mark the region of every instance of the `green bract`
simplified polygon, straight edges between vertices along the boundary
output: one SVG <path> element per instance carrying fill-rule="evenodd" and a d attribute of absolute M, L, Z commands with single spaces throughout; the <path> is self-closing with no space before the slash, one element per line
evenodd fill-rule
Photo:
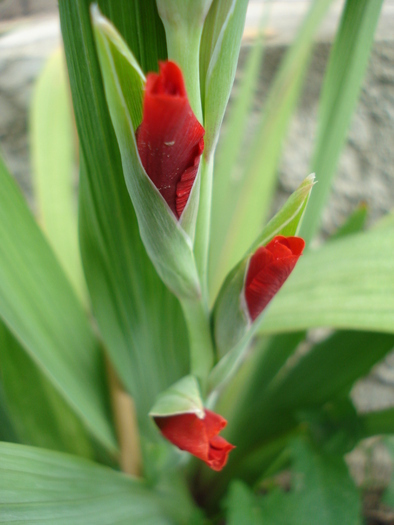
<path fill-rule="evenodd" d="M 190 375 L 186 376 L 159 395 L 149 413 L 150 417 L 161 417 L 180 414 L 190 413 L 195 414 L 200 418 L 204 418 L 204 408 L 198 383 L 195 377 Z"/>
<path fill-rule="evenodd" d="M 141 120 L 142 108 L 142 94 L 144 77 L 131 52 L 114 28 L 100 13 L 97 7 L 93 7 L 92 14 L 98 51 L 110 113 L 118 139 L 126 182 L 136 213 L 142 240 L 153 263 L 162 279 L 177 296 L 183 298 L 198 298 L 200 291 L 198 276 L 194 261 L 192 240 L 173 215 L 162 197 L 145 172 L 139 159 L 136 143 L 135 132 Z M 190 199 L 198 198 L 198 194 L 193 192 Z"/>

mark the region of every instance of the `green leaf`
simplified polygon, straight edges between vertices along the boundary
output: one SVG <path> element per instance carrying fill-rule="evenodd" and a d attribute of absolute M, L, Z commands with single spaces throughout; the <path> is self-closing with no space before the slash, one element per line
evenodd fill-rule
<path fill-rule="evenodd" d="M 335 525 L 339 523 L 350 525 L 361 525 L 361 498 L 354 483 L 349 474 L 347 466 L 343 458 L 339 456 L 324 453 L 309 446 L 301 440 L 296 440 L 293 444 L 293 449 L 295 480 L 295 494 L 296 504 L 295 513 L 300 524 L 315 523 L 316 516 L 319 516 L 319 525 Z"/>
<path fill-rule="evenodd" d="M 330 56 L 325 77 L 320 103 L 317 140 L 311 165 L 312 170 L 316 172 L 319 184 L 308 209 L 303 226 L 300 234 L 309 242 L 319 227 L 320 217 L 328 197 L 351 120 L 356 104 L 366 69 L 375 31 L 383 0 L 347 0 L 338 31 Z"/>
<path fill-rule="evenodd" d="M 229 525 L 238 525 L 242 523 L 250 525 L 258 525 L 266 523 L 259 508 L 257 501 L 250 489 L 240 481 L 237 480 L 232 482 L 226 501 L 227 513 L 226 515 L 227 519 L 226 523 Z"/>
<path fill-rule="evenodd" d="M 95 338 L 81 306 L 47 242 L 30 213 L 22 196 L 1 160 L 0 163 L 0 182 L 2 189 L 0 193 L 0 315 L 9 329 L 28 352 L 30 356 L 68 404 L 81 419 L 92 434 L 110 450 L 114 451 L 116 447 L 112 428 L 106 409 L 104 378 L 102 374 L 102 356 Z"/>
<path fill-rule="evenodd" d="M 264 450 L 271 442 L 292 433 L 304 419 L 302 413 L 310 409 L 318 409 L 328 402 L 335 402 L 338 398 L 348 394 L 355 381 L 367 374 L 373 366 L 383 358 L 394 346 L 394 336 L 390 334 L 382 334 L 350 331 L 336 333 L 320 343 L 315 345 L 305 354 L 286 362 L 286 347 L 278 357 L 278 364 L 269 352 L 267 361 L 264 352 L 257 354 L 251 364 L 249 377 L 245 381 L 246 388 L 242 400 L 228 425 L 228 439 L 237 445 L 236 451 L 240 458 L 249 455 L 249 451 L 259 446 Z M 297 342 L 297 334 L 277 336 L 278 341 L 288 345 L 291 354 Z M 271 370 L 270 377 L 264 374 L 264 365 Z M 274 349 L 278 347 L 274 340 Z M 243 432 L 248 427 L 248 433 Z"/>
<path fill-rule="evenodd" d="M 329 241 L 338 239 L 347 235 L 351 235 L 359 232 L 363 230 L 368 216 L 368 208 L 365 203 L 361 203 L 346 220 L 330 238 Z"/>
<path fill-rule="evenodd" d="M 312 52 L 314 36 L 332 0 L 315 0 L 301 27 L 296 40 L 287 53 L 268 95 L 255 138 L 252 140 L 246 156 L 247 162 L 235 177 L 234 172 L 227 174 L 227 183 L 220 195 L 220 225 L 214 227 L 215 234 L 214 243 L 219 241 L 222 247 L 216 258 L 212 263 L 213 275 L 226 275 L 259 234 L 268 212 L 275 182 L 277 164 L 289 123 L 297 102 Z M 211 208 L 216 209 L 215 200 Z M 219 278 L 215 277 L 213 283 Z"/>
<path fill-rule="evenodd" d="M 200 293 L 199 281 L 193 254 L 192 240 L 182 228 L 155 186 L 146 174 L 140 161 L 136 143 L 135 132 L 142 118 L 129 108 L 137 104 L 142 111 L 142 94 L 144 78 L 132 54 L 110 23 L 99 13 L 98 8 L 93 8 L 92 14 L 99 59 L 103 77 L 107 101 L 120 149 L 126 184 L 137 216 L 141 237 L 149 255 L 157 271 L 167 286 L 180 298 L 191 298 L 198 297 Z M 198 196 L 194 184 L 194 198 L 190 197 L 189 206 Z"/>
<path fill-rule="evenodd" d="M 294 353 L 301 342 L 305 339 L 306 332 L 292 332 L 290 333 L 279 334 L 268 339 L 264 338 L 257 343 L 257 347 L 254 351 L 256 356 L 253 359 L 254 363 L 253 369 L 253 376 L 248 379 L 249 392 L 259 391 L 259 396 L 263 396 L 265 391 L 272 381 L 285 365 L 287 361 Z"/>
<path fill-rule="evenodd" d="M 359 416 L 362 424 L 365 437 L 368 437 L 385 434 L 394 434 L 394 408 L 390 408 L 384 410 L 362 414 Z M 394 346 L 394 340 L 393 342 L 393 348 Z"/>
<path fill-rule="evenodd" d="M 212 215 L 210 236 L 209 267 L 211 293 L 211 297 L 215 297 L 222 275 L 222 270 L 215 267 L 222 246 L 221 241 L 222 232 L 226 230 L 226 215 L 223 211 L 227 189 L 232 171 L 241 150 L 244 135 L 247 131 L 247 125 L 248 115 L 253 103 L 253 96 L 256 89 L 264 48 L 262 40 L 260 37 L 249 52 L 246 64 L 236 93 L 232 95 L 232 102 L 228 110 L 224 127 L 222 131 L 215 156 L 215 166 L 212 191 Z M 212 282 L 215 276 L 211 275 L 215 269 L 220 275 Z"/>
<path fill-rule="evenodd" d="M 12 423 L 11 418 L 7 404 L 4 391 L 0 375 L 0 441 L 16 442 L 16 443 L 20 441 L 17 436 L 16 431 Z"/>
<path fill-rule="evenodd" d="M 195 414 L 200 418 L 204 418 L 205 414 L 199 386 L 195 377 L 189 374 L 180 380 L 165 391 L 159 394 L 149 414 L 152 417 L 163 417 L 171 415 L 190 413 Z"/>
<path fill-rule="evenodd" d="M 337 332 L 322 342 L 315 345 L 291 367 L 286 370 L 273 381 L 270 386 L 270 397 L 275 399 L 274 403 L 276 407 L 290 411 L 298 407 L 313 406 L 319 406 L 349 390 L 357 379 L 366 375 L 374 365 L 382 359 L 394 346 L 394 335 L 364 332 L 349 332 Z"/>
<path fill-rule="evenodd" d="M 12 422 L 20 439 L 23 443 L 40 447 L 68 452 L 91 458 L 94 454 L 85 430 L 80 421 L 67 405 L 63 399 L 3 323 L 0 320 L 0 375 Z"/>
<path fill-rule="evenodd" d="M 293 273 L 273 301 L 262 321 L 261 333 L 302 330 L 313 327 L 326 327 L 358 329 L 394 333 L 392 314 L 394 310 L 394 230 L 392 226 L 346 237 L 329 243 L 317 251 L 305 253 L 300 259 Z"/>
<path fill-rule="evenodd" d="M 188 523 L 192 512 L 191 504 L 184 497 L 180 500 L 156 493 L 144 483 L 88 461 L 71 456 L 18 445 L 0 443 L 0 523 L 8 524 L 13 523 L 50 523 L 54 525 L 67 525 L 71 523 L 78 525 L 129 525 L 167 525 L 179 523 Z"/>
<path fill-rule="evenodd" d="M 201 42 L 200 61 L 201 95 L 206 133 L 204 138 L 205 144 L 204 157 L 209 158 L 214 152 L 224 114 L 229 98 L 235 75 L 245 20 L 248 0 L 214 0 L 205 22 Z"/>
<path fill-rule="evenodd" d="M 142 69 L 146 73 L 152 71 L 158 71 L 158 61 L 167 59 L 167 51 L 165 33 L 163 25 L 158 14 L 156 0 L 133 0 L 133 2 L 128 2 L 112 0 L 99 0 L 98 3 L 103 14 L 113 21 L 115 25 L 126 41 L 128 46 L 131 50 Z M 85 5 L 86 9 L 87 2 L 81 2 L 80 6 Z"/>
<path fill-rule="evenodd" d="M 246 523 L 268 525 L 315 525 L 317 517 L 320 525 L 337 525 L 338 523 L 350 525 L 361 525 L 361 504 L 360 497 L 356 488 L 348 473 L 347 467 L 342 457 L 323 453 L 299 439 L 292 442 L 292 454 L 294 463 L 292 471 L 292 481 L 290 490 L 285 492 L 278 488 L 274 488 L 266 495 L 257 497 L 243 484 L 235 482 L 231 485 L 228 503 L 230 524 Z M 249 517 L 248 521 L 244 520 L 243 515 Z"/>
<path fill-rule="evenodd" d="M 33 93 L 30 119 L 31 139 L 34 190 L 38 219 L 66 274 L 81 300 L 86 304 L 86 290 L 80 258 L 77 229 L 77 212 L 75 188 L 76 162 L 76 147 L 72 113 L 63 51 L 59 49 L 52 54 L 38 80 Z"/>
<path fill-rule="evenodd" d="M 61 2 L 59 7 L 77 126 L 81 147 L 80 200 L 80 239 L 84 268 L 94 313 L 107 350 L 121 380 L 134 399 L 142 433 L 153 438 L 158 435 L 148 416 L 149 411 L 159 393 L 189 372 L 187 332 L 179 303 L 158 277 L 140 239 L 137 222 L 124 180 L 119 150 L 106 103 L 90 20 L 89 0 L 78 0 L 73 2 Z M 127 33 L 126 37 L 145 68 L 152 69 L 151 63 L 156 63 L 160 55 L 152 55 L 157 41 L 147 28 L 154 28 L 155 18 L 145 18 L 153 4 L 150 0 L 132 2 L 101 2 L 118 27 Z M 144 46 L 139 37 L 143 34 L 150 38 L 153 47 Z"/>

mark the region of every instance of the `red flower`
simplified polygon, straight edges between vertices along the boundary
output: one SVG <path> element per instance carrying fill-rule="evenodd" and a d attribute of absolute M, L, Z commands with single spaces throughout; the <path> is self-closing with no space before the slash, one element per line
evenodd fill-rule
<path fill-rule="evenodd" d="M 159 63 L 160 73 L 148 73 L 143 106 L 143 120 L 137 131 L 137 145 L 142 164 L 146 172 L 178 219 L 180 217 L 187 203 L 197 173 L 201 155 L 204 148 L 204 129 L 198 121 L 190 107 L 181 70 L 175 63 L 168 61 Z"/>
<path fill-rule="evenodd" d="M 220 471 L 226 464 L 229 452 L 235 447 L 218 435 L 222 429 L 226 426 L 227 422 L 223 417 L 206 409 L 204 419 L 200 419 L 194 414 L 187 413 L 183 414 L 164 417 L 154 417 L 155 422 L 166 439 L 182 450 L 187 451 L 205 462 L 211 468 L 216 471 Z"/>
<path fill-rule="evenodd" d="M 245 283 L 245 298 L 250 317 L 254 321 L 260 314 L 279 290 L 291 273 L 304 249 L 305 243 L 303 239 L 298 237 L 289 237 L 277 236 L 264 247 L 259 247 L 250 260 Z"/>

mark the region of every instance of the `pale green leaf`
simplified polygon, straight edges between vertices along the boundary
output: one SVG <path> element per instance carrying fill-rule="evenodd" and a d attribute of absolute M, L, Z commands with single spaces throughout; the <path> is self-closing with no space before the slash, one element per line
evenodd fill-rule
<path fill-rule="evenodd" d="M 0 193 L 0 315 L 10 330 L 28 352 L 30 356 L 69 405 L 99 441 L 112 451 L 116 448 L 112 427 L 106 409 L 106 389 L 101 367 L 102 357 L 98 344 L 81 306 L 47 242 L 34 220 L 18 188 L 0 160 L 0 182 L 2 189 Z"/>
<path fill-rule="evenodd" d="M 205 22 L 201 42 L 200 61 L 201 95 L 204 117 L 204 124 L 206 131 L 204 156 L 209 157 L 214 152 L 224 114 L 234 80 L 246 15 L 248 0 L 214 0 Z"/>
<path fill-rule="evenodd" d="M 200 48 L 201 37 L 204 21 L 213 0 L 157 0 L 158 10 L 165 27 L 168 52 L 168 58 L 178 64 L 182 71 L 190 105 L 198 120 L 202 123 L 203 119 L 200 92 L 200 74 L 199 70 Z"/>
<path fill-rule="evenodd" d="M 212 266 L 213 275 L 226 275 L 230 268 L 234 266 L 258 235 L 269 211 L 270 203 L 275 184 L 277 164 L 289 123 L 297 102 L 310 59 L 315 35 L 319 25 L 333 0 L 315 0 L 299 31 L 297 38 L 287 53 L 268 95 L 256 134 L 251 143 L 245 166 L 234 176 L 228 172 L 228 183 L 220 194 L 221 206 L 220 231 L 216 229 L 215 239 L 220 241 L 222 248 Z M 217 204 L 213 202 L 213 210 Z M 214 283 L 219 278 L 214 277 Z"/>
<path fill-rule="evenodd" d="M 73 127 L 73 118 L 64 57 L 62 50 L 58 49 L 52 54 L 38 80 L 33 93 L 31 109 L 30 122 L 34 191 L 38 220 L 76 292 L 82 300 L 86 303 L 86 290 L 79 253 L 77 226 L 76 180 L 76 139 Z"/>
<path fill-rule="evenodd" d="M 327 200 L 338 163 L 358 97 L 366 69 L 375 31 L 383 0 L 347 0 L 337 35 L 330 56 L 321 97 L 318 123 L 318 134 L 312 161 L 312 170 L 316 172 L 319 184 L 308 209 L 300 234 L 309 242 L 318 228 L 322 211 Z"/>
<path fill-rule="evenodd" d="M 313 327 L 327 327 L 359 329 L 394 333 L 393 317 L 394 305 L 394 227 L 388 227 L 350 236 L 334 241 L 315 251 L 304 254 L 300 259 L 293 273 L 271 304 L 262 322 L 261 333 L 301 330 Z"/>
<path fill-rule="evenodd" d="M 19 445 L 0 443 L 0 524 L 20 524 L 47 523 L 53 525 L 109 525 L 164 525 L 187 523 L 191 516 L 190 502 L 182 500 L 178 502 L 174 497 L 170 499 L 163 494 L 156 493 L 144 483 L 88 461 L 67 455 Z"/>
<path fill-rule="evenodd" d="M 212 282 L 214 278 L 212 274 L 221 249 L 221 236 L 226 227 L 226 215 L 223 211 L 227 194 L 227 186 L 241 149 L 244 135 L 247 131 L 247 123 L 249 112 L 252 106 L 254 92 L 256 88 L 264 47 L 260 37 L 250 51 L 238 87 L 236 94 L 232 95 L 231 102 L 215 156 L 215 165 L 212 192 L 212 215 L 210 237 L 209 262 L 210 286 L 214 288 L 211 296 L 216 296 L 215 285 L 216 281 Z"/>
<path fill-rule="evenodd" d="M 25 444 L 56 450 L 68 452 L 87 457 L 92 458 L 93 452 L 86 431 L 77 417 L 66 404 L 60 395 L 55 389 L 3 323 L 0 320 L 0 376 L 11 420 L 21 441 Z"/>

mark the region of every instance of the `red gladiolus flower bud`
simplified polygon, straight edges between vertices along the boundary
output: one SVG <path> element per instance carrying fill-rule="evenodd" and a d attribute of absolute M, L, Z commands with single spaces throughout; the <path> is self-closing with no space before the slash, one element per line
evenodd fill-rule
<path fill-rule="evenodd" d="M 297 237 L 289 237 L 277 236 L 264 247 L 259 247 L 250 260 L 245 283 L 245 297 L 248 310 L 250 316 L 253 321 L 257 318 L 275 295 L 290 275 L 303 251 L 305 244 L 304 239 Z"/>
<path fill-rule="evenodd" d="M 194 414 L 188 413 L 163 417 L 154 417 L 155 422 L 166 439 L 182 450 L 187 451 L 202 460 L 212 469 L 219 472 L 226 464 L 229 452 L 235 447 L 217 434 L 226 426 L 227 422 L 223 417 L 206 409 L 204 419 L 200 419 Z"/>
<path fill-rule="evenodd" d="M 143 107 L 143 120 L 137 131 L 137 145 L 142 164 L 147 174 L 158 189 L 176 217 L 180 217 L 187 203 L 198 169 L 201 155 L 204 148 L 204 142 L 203 137 L 206 132 L 193 113 L 188 100 L 182 72 L 174 62 L 160 62 L 160 74 L 152 73 L 147 75 Z"/>

